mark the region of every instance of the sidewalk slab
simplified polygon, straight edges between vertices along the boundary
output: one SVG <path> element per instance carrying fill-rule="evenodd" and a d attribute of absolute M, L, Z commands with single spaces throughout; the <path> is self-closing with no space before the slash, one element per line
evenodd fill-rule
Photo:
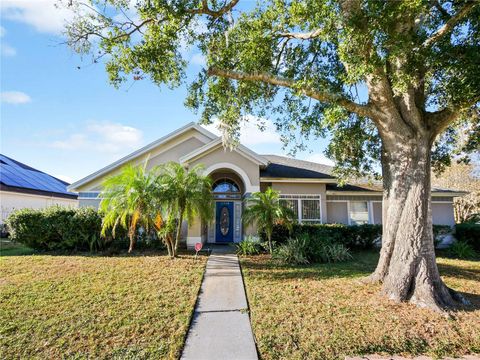
<path fill-rule="evenodd" d="M 204 277 L 191 324 L 181 358 L 185 360 L 219 359 L 240 360 L 254 360 L 258 359 L 254 338 L 248 313 L 248 307 L 238 257 L 222 248 L 220 252 L 213 251 L 208 260 Z"/>

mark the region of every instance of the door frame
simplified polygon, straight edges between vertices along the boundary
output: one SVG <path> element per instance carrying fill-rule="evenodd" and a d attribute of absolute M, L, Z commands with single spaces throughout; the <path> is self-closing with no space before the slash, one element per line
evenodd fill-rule
<path fill-rule="evenodd" d="M 242 218 L 243 206 L 243 201 L 239 199 L 215 199 L 214 202 L 214 216 L 212 221 L 207 226 L 207 243 L 218 243 L 216 240 L 216 220 L 217 202 L 233 202 L 233 212 L 232 216 L 233 220 L 233 243 L 237 243 L 242 240 L 243 232 Z"/>

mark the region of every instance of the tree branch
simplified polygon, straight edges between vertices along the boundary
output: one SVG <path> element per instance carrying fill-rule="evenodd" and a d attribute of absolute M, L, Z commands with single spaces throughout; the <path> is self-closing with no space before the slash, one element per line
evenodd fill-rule
<path fill-rule="evenodd" d="M 440 39 L 447 34 L 478 4 L 473 1 L 468 3 L 454 15 L 440 28 L 429 38 L 421 45 L 425 48 L 431 46 Z"/>
<path fill-rule="evenodd" d="M 340 95 L 327 92 L 323 92 L 307 87 L 298 86 L 297 82 L 293 80 L 280 77 L 266 73 L 253 73 L 249 74 L 241 72 L 229 70 L 225 70 L 214 67 L 210 67 L 208 70 L 208 76 L 217 76 L 236 80 L 260 82 L 292 89 L 306 96 L 317 100 L 323 102 L 340 105 L 349 111 L 357 114 L 361 116 L 371 116 L 370 106 L 358 104 Z"/>
<path fill-rule="evenodd" d="M 208 6 L 208 0 L 202 0 L 202 5 L 201 7 L 197 9 L 187 10 L 188 13 L 193 14 L 201 14 L 208 15 L 214 18 L 217 18 L 222 16 L 226 13 L 230 11 L 233 7 L 235 7 L 239 0 L 233 0 L 219 9 L 220 10 L 211 10 Z"/>
<path fill-rule="evenodd" d="M 307 33 L 295 33 L 287 32 L 279 33 L 278 36 L 283 37 L 290 39 L 309 40 L 317 37 L 320 36 L 322 29 L 318 29 Z"/>

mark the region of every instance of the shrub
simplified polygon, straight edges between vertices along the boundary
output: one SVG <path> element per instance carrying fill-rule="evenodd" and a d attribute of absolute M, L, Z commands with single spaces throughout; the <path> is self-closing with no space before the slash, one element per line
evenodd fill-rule
<path fill-rule="evenodd" d="M 314 255 L 318 256 L 317 262 L 330 263 L 341 262 L 346 261 L 352 259 L 352 256 L 349 250 L 344 245 L 336 243 L 330 244 L 325 244 L 321 247 L 321 251 Z"/>
<path fill-rule="evenodd" d="M 246 256 L 247 255 L 254 255 L 259 254 L 262 250 L 262 246 L 259 239 L 255 237 L 251 236 L 247 236 L 244 240 L 237 244 L 236 245 L 236 250 L 237 254 Z"/>
<path fill-rule="evenodd" d="M 54 206 L 43 210 L 24 209 L 13 212 L 6 221 L 10 234 L 12 240 L 23 244 L 31 248 L 38 250 L 85 250 L 96 251 L 104 248 L 108 240 L 100 237 L 101 223 L 102 220 L 97 211 L 91 208 L 63 208 L 58 206 Z"/>
<path fill-rule="evenodd" d="M 433 225 L 433 227 L 434 247 L 436 248 L 441 244 L 443 240 L 443 236 L 452 232 L 452 227 L 448 225 Z"/>
<path fill-rule="evenodd" d="M 352 258 L 349 249 L 342 244 L 319 238 L 313 238 L 305 234 L 295 238 L 289 238 L 286 243 L 279 246 L 274 253 L 274 259 L 278 260 L 285 263 L 292 264 L 321 263 L 329 263 L 345 261 Z"/>
<path fill-rule="evenodd" d="M 308 243 L 307 245 L 308 237 L 306 236 L 296 238 L 289 238 L 285 243 L 280 245 L 274 250 L 273 255 L 273 259 L 283 263 L 293 265 L 297 265 L 308 264 L 309 262 L 306 255 L 307 249 Z"/>
<path fill-rule="evenodd" d="M 342 224 L 294 224 L 291 232 L 284 226 L 278 225 L 274 227 L 272 238 L 276 243 L 280 244 L 285 243 L 286 239 L 307 235 L 312 239 L 319 241 L 330 243 L 336 243 L 344 245 L 347 249 L 358 249 L 360 250 L 372 248 L 376 240 L 381 234 L 382 229 L 381 225 L 368 224 L 355 226 L 350 226 Z"/>
<path fill-rule="evenodd" d="M 462 223 L 455 226 L 455 236 L 458 241 L 461 242 L 467 243 L 477 251 L 480 252 L 480 224 L 470 223 Z"/>
<path fill-rule="evenodd" d="M 463 259 L 470 259 L 475 258 L 477 254 L 476 253 L 474 248 L 469 244 L 465 242 L 461 241 L 457 241 L 452 244 L 452 245 L 449 250 L 451 255 L 452 256 L 456 258 Z"/>

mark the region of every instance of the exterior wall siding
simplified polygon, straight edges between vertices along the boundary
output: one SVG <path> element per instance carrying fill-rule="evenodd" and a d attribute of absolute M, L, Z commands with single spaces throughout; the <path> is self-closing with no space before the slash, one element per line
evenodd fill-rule
<path fill-rule="evenodd" d="M 66 207 L 73 207 L 75 208 L 79 206 L 79 201 L 76 199 L 72 199 L 50 196 L 20 193 L 7 191 L 0 191 L 1 217 L 1 222 L 3 223 L 10 213 L 16 210 L 26 208 L 37 209 L 41 209 L 56 205 Z"/>
<path fill-rule="evenodd" d="M 327 223 L 335 223 L 348 224 L 348 209 L 347 202 L 327 202 L 326 209 L 327 207 Z"/>

